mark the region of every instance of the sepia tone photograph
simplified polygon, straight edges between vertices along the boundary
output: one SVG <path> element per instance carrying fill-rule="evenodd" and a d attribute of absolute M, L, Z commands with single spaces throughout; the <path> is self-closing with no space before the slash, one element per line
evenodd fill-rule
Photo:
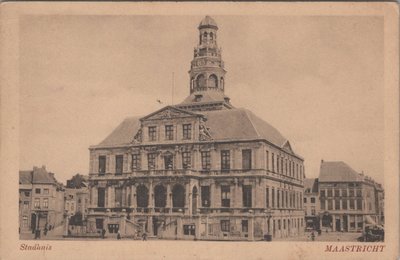
<path fill-rule="evenodd" d="M 317 259 L 323 254 L 329 257 L 348 259 L 374 259 L 381 254 L 395 259 L 398 253 L 398 150 L 387 145 L 398 140 L 398 90 L 394 87 L 397 76 L 388 77 L 388 72 L 399 64 L 387 52 L 399 49 L 388 44 L 388 31 L 398 31 L 398 25 L 387 23 L 398 10 L 396 5 L 360 3 L 360 8 L 347 9 L 340 3 L 335 11 L 321 4 L 312 12 L 307 9 L 308 5 L 284 5 L 280 8 L 265 4 L 249 6 L 234 3 L 226 4 L 173 4 L 124 4 L 105 6 L 87 4 L 99 8 L 85 13 L 79 5 L 65 8 L 49 5 L 18 9 L 18 29 L 15 33 L 17 79 L 7 103 L 17 111 L 13 126 L 17 129 L 14 152 L 16 164 L 9 162 L 13 177 L 1 181 L 18 195 L 9 203 L 14 211 L 13 236 L 18 254 L 3 259 L 38 258 L 44 251 L 51 260 L 64 247 L 84 248 L 86 244 L 108 250 L 116 246 L 122 251 L 113 257 L 123 259 L 127 254 L 138 259 L 157 259 L 168 257 L 175 259 L 264 259 L 266 250 L 278 253 L 275 259 Z M 193 249 L 193 255 L 180 255 L 176 252 L 166 251 L 165 247 Z M 240 251 L 237 255 L 222 250 L 222 246 Z M 255 256 L 246 255 L 247 246 L 255 249 Z M 210 248 L 222 254 L 203 252 L 198 248 Z M 281 253 L 291 247 L 297 248 L 292 255 Z"/>

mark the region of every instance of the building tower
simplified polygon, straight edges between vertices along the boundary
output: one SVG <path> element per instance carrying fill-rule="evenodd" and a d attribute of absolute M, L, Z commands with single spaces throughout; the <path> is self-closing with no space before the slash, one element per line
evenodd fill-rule
<path fill-rule="evenodd" d="M 190 93 L 208 91 L 215 91 L 224 92 L 224 77 L 226 72 L 224 69 L 224 64 L 221 57 L 221 50 L 217 44 L 217 33 L 218 27 L 215 21 L 210 16 L 206 16 L 200 23 L 198 27 L 199 33 L 199 41 L 198 45 L 194 50 L 194 57 L 191 63 L 191 68 L 189 72 L 190 76 Z"/>

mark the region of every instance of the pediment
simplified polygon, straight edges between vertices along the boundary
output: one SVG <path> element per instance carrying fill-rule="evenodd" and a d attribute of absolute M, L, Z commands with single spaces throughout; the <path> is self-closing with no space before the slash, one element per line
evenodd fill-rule
<path fill-rule="evenodd" d="M 290 141 L 286 141 L 282 148 L 288 152 L 292 153 L 293 155 L 294 153 L 289 142 Z"/>
<path fill-rule="evenodd" d="M 148 120 L 160 120 L 177 118 L 181 118 L 194 117 L 203 116 L 203 115 L 184 110 L 176 108 L 177 107 L 167 106 L 142 118 L 141 117 L 141 121 Z"/>

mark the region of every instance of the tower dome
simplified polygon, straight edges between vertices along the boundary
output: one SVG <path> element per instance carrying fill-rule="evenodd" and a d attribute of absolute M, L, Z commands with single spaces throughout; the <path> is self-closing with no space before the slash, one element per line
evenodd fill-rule
<path fill-rule="evenodd" d="M 213 28 L 217 30 L 218 28 L 218 27 L 214 19 L 209 16 L 205 16 L 201 22 L 200 23 L 198 29 L 207 28 Z"/>

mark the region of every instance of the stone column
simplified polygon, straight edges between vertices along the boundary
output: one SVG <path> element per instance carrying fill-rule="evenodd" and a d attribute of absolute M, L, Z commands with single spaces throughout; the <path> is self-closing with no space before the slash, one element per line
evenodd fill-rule
<path fill-rule="evenodd" d="M 250 216 L 248 220 L 249 227 L 247 228 L 249 228 L 248 231 L 248 239 L 251 241 L 255 240 L 254 239 L 254 217 L 252 216 Z"/>
<path fill-rule="evenodd" d="M 148 223 L 147 225 L 148 229 L 148 233 L 152 236 L 154 235 L 153 226 L 153 221 L 152 216 L 148 216 L 148 220 L 147 224 Z"/>
<path fill-rule="evenodd" d="M 196 221 L 195 237 L 195 239 L 200 239 L 200 232 L 201 226 L 200 228 L 201 224 L 201 217 L 199 216 L 197 216 Z M 207 233 L 207 230 L 206 231 Z"/>
<path fill-rule="evenodd" d="M 141 169 L 144 170 L 148 170 L 148 163 L 147 152 L 143 150 L 142 150 L 140 154 L 141 162 Z"/>
<path fill-rule="evenodd" d="M 188 207 L 188 212 L 185 212 L 185 214 L 190 214 L 191 210 L 190 206 L 191 204 L 190 196 L 191 197 L 190 183 L 189 182 L 185 184 L 185 205 L 184 205 L 187 209 Z"/>

